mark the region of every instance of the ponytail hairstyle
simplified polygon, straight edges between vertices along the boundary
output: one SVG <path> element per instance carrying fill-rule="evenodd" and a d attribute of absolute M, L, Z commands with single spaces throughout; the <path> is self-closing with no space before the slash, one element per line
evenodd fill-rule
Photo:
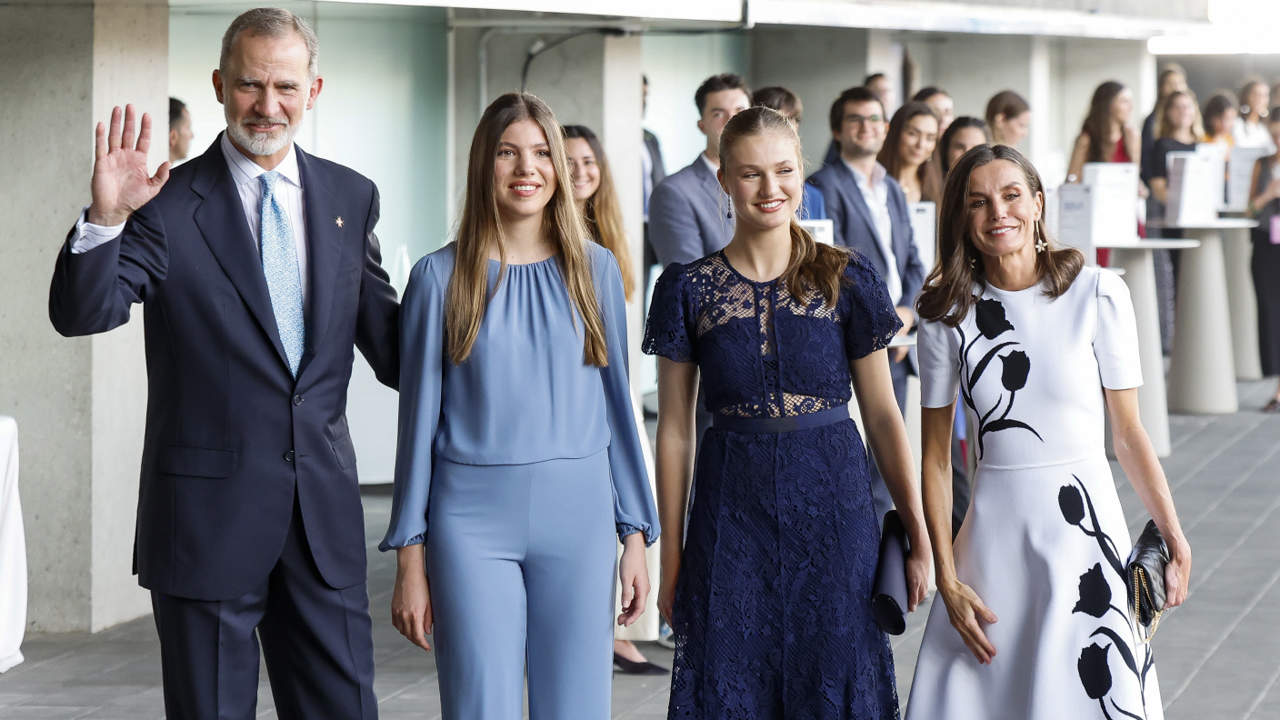
<path fill-rule="evenodd" d="M 800 302 L 816 293 L 821 295 L 828 307 L 834 307 L 837 302 L 849 256 L 845 250 L 816 242 L 810 233 L 801 226 L 793 213 L 789 224 L 791 250 L 789 263 L 781 277 L 788 292 Z M 726 124 L 721 134 L 719 150 L 723 174 L 733 163 L 732 150 L 736 143 L 745 137 L 761 135 L 767 132 L 778 133 L 793 143 L 796 154 L 797 172 L 803 176 L 803 157 L 801 144 L 794 124 L 778 111 L 762 106 L 756 106 L 738 113 Z"/>
<path fill-rule="evenodd" d="M 625 299 L 630 302 L 634 297 L 636 282 L 632 267 L 633 262 L 624 230 L 621 209 L 608 161 L 601 142 L 593 131 L 582 125 L 567 125 L 563 127 L 564 139 L 581 139 L 587 142 L 596 161 L 600 178 L 597 190 L 584 204 L 583 213 L 587 231 L 593 240 L 613 253 L 621 272 Z"/>
<path fill-rule="evenodd" d="M 507 93 L 496 99 L 486 108 L 475 131 L 470 149 L 464 203 L 457 233 L 455 264 L 446 295 L 446 351 L 451 362 L 458 365 L 468 358 L 478 335 L 490 296 L 488 289 L 488 259 L 491 248 L 497 249 L 501 264 L 495 288 L 503 281 L 507 267 L 505 240 L 498 208 L 494 165 L 501 136 L 511 124 L 530 119 L 540 127 L 547 141 L 555 174 L 556 187 L 544 211 L 544 227 L 549 239 L 558 249 L 558 262 L 570 298 L 584 326 L 584 361 L 603 368 L 608 362 L 602 321 L 586 245 L 587 233 L 573 199 L 563 139 L 558 121 L 546 103 L 529 93 Z"/>
<path fill-rule="evenodd" d="M 1034 167 L 1017 149 L 1003 145 L 980 145 L 971 149 L 957 161 L 947 178 L 938 214 L 938 259 L 927 277 L 917 304 L 917 311 L 921 318 L 955 327 L 964 319 L 977 300 L 973 293 L 973 286 L 986 287 L 984 260 L 970 236 L 968 192 L 970 174 L 977 168 L 997 160 L 1009 161 L 1020 169 L 1028 189 L 1034 195 L 1043 195 L 1043 182 Z M 1054 299 L 1067 291 L 1085 263 L 1083 254 L 1074 248 L 1058 246 L 1046 233 L 1043 218 L 1034 225 L 1034 241 L 1044 240 L 1049 247 L 1036 255 L 1037 278 L 1045 284 L 1044 295 Z"/>

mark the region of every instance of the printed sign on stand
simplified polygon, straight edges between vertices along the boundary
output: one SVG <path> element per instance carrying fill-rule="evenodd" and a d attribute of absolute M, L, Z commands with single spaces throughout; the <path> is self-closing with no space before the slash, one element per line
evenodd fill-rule
<path fill-rule="evenodd" d="M 934 202 L 924 202 L 912 203 L 908 206 L 914 241 L 918 250 L 918 254 L 926 274 L 933 269 L 937 253 L 936 226 L 936 206 Z"/>
<path fill-rule="evenodd" d="M 1165 222 L 1175 226 L 1216 221 L 1223 186 L 1222 182 L 1223 174 L 1222 156 L 1218 153 L 1194 151 L 1171 151 L 1166 156 L 1168 171 L 1168 186 Z"/>
<path fill-rule="evenodd" d="M 1222 209 L 1229 212 L 1246 212 L 1253 189 L 1250 184 L 1253 170 L 1258 159 L 1271 154 L 1267 148 L 1259 147 L 1236 147 L 1231 150 L 1227 165 L 1226 203 Z"/>
<path fill-rule="evenodd" d="M 1061 243 L 1081 250 L 1089 264 L 1095 263 L 1095 247 L 1104 240 L 1111 242 L 1137 240 L 1137 219 L 1135 207 L 1139 184 L 1137 165 L 1129 163 L 1087 163 L 1084 167 L 1081 184 L 1066 183 L 1058 188 L 1056 217 L 1057 237 Z"/>
<path fill-rule="evenodd" d="M 806 219 L 799 221 L 800 225 L 812 235 L 817 242 L 832 245 L 834 244 L 834 225 L 832 220 L 828 219 Z"/>

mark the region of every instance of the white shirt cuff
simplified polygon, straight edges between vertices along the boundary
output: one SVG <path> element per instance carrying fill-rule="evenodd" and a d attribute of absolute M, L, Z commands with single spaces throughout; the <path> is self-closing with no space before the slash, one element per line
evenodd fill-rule
<path fill-rule="evenodd" d="M 70 248 L 71 254 L 82 254 L 90 251 L 119 237 L 122 233 L 126 223 L 121 223 L 114 226 L 103 226 L 87 222 L 87 206 L 82 212 L 76 223 L 76 236 Z"/>

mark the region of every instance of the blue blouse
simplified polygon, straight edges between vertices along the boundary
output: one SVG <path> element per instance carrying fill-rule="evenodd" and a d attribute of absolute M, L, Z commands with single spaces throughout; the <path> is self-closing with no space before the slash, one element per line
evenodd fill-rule
<path fill-rule="evenodd" d="M 392 511 L 388 531 L 379 548 L 385 550 L 425 542 L 433 462 L 436 457 L 468 465 L 513 465 L 589 456 L 607 448 L 613 489 L 615 521 L 619 537 L 642 531 L 647 545 L 655 541 L 660 531 L 632 406 L 629 381 L 625 301 L 619 268 L 610 250 L 588 241 L 587 247 L 607 345 L 607 367 L 597 368 L 584 362 L 582 320 L 573 307 L 556 257 L 525 265 L 510 265 L 495 292 L 500 264 L 490 260 L 489 281 L 491 297 L 470 356 L 458 366 L 448 360 L 445 348 L 445 298 L 455 261 L 454 242 L 422 258 L 412 271 L 402 304 L 399 427 Z"/>

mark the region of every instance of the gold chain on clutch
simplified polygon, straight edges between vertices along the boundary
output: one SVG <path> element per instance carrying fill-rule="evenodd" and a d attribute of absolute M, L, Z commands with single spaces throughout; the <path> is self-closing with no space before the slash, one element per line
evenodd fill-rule
<path fill-rule="evenodd" d="M 1132 607 L 1135 623 L 1140 620 L 1139 587 L 1141 585 L 1141 591 L 1150 597 L 1146 569 L 1140 566 L 1132 570 L 1137 582 L 1134 583 Z M 1149 632 L 1142 639 L 1144 643 L 1149 644 L 1157 630 L 1164 610 L 1153 610 L 1153 618 Z"/>

